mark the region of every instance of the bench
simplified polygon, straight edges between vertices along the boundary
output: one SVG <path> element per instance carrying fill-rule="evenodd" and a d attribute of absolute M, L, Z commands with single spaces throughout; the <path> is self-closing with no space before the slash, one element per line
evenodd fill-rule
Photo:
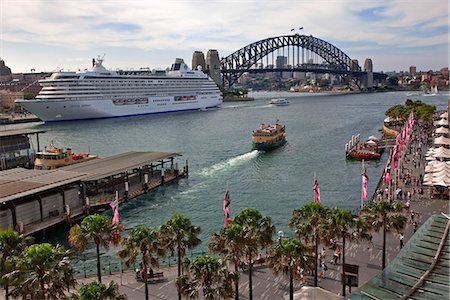
<path fill-rule="evenodd" d="M 252 266 L 255 267 L 257 265 L 261 265 L 265 263 L 266 261 L 264 257 L 263 257 L 255 259 L 252 263 Z M 245 272 L 248 271 L 248 264 L 246 262 L 242 261 L 241 261 L 239 265 L 240 269 Z"/>
<path fill-rule="evenodd" d="M 157 280 L 159 281 L 160 280 L 164 277 L 163 272 L 155 272 L 152 274 L 151 275 L 150 270 L 147 274 L 147 282 L 151 282 Z M 142 271 L 138 270 L 137 269 L 135 274 L 136 280 L 141 281 L 143 282 L 144 280 L 143 276 Z"/>

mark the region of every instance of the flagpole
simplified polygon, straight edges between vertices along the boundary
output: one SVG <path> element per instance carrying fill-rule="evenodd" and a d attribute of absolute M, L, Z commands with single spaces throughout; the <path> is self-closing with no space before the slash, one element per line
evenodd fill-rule
<path fill-rule="evenodd" d="M 364 181 L 363 176 L 361 176 L 362 181 L 361 192 L 361 210 L 363 207 L 363 197 Z M 362 160 L 362 174 L 364 174 L 364 160 Z"/>

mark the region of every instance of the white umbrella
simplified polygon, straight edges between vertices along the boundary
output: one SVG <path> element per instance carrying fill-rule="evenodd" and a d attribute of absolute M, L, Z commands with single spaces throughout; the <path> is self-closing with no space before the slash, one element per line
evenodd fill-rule
<path fill-rule="evenodd" d="M 438 121 L 436 121 L 432 124 L 436 126 L 438 125 L 443 126 L 448 126 L 449 124 L 447 120 L 445 119 L 441 119 Z"/>
<path fill-rule="evenodd" d="M 449 129 L 444 127 L 440 127 L 436 129 L 435 132 L 441 134 L 447 134 L 449 133 Z"/>
<path fill-rule="evenodd" d="M 440 118 L 448 119 L 448 112 L 446 112 L 442 114 L 441 113 Z"/>
<path fill-rule="evenodd" d="M 446 187 L 450 185 L 448 184 L 447 183 L 443 181 L 439 181 L 439 182 L 433 184 L 433 185 L 438 186 L 442 186 Z"/>
<path fill-rule="evenodd" d="M 437 145 L 450 145 L 450 139 L 445 137 L 440 136 L 440 137 L 435 138 L 434 140 L 434 144 Z"/>
<path fill-rule="evenodd" d="M 424 181 L 423 185 L 429 186 L 433 186 L 435 184 L 431 181 Z"/>

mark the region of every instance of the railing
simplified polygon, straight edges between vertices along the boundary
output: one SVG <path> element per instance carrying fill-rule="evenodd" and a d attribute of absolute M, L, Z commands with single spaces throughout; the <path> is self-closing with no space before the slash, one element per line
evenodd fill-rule
<path fill-rule="evenodd" d="M 127 267 L 125 263 L 117 256 L 104 255 L 100 257 L 101 265 L 101 271 L 102 275 L 110 275 L 116 273 L 123 273 L 127 271 L 133 271 L 139 267 L 139 263 L 140 259 L 137 259 L 137 263 L 136 263 L 129 267 Z M 97 275 L 96 262 L 96 257 L 86 257 L 84 254 L 79 260 L 74 263 L 74 268 L 75 276 L 79 278 L 85 278 Z M 157 259 L 161 267 L 167 266 L 169 267 L 177 264 L 177 256 L 172 256 L 170 257 L 163 257 Z M 193 260 L 198 256 L 207 254 L 207 251 L 191 252 L 191 251 L 184 257 Z"/>

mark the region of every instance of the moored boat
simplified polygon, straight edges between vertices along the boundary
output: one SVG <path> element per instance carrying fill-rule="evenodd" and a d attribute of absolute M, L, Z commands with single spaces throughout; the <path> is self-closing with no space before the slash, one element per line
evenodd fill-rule
<path fill-rule="evenodd" d="M 268 124 L 270 125 L 263 124 L 257 129 L 253 131 L 252 138 L 252 149 L 257 150 L 270 150 L 282 146 L 286 141 L 285 136 L 286 138 L 285 126 L 278 124 L 278 120 L 274 125 Z"/>
<path fill-rule="evenodd" d="M 97 155 L 92 155 L 88 153 L 73 153 L 71 149 L 58 148 L 51 144 L 48 149 L 47 147 L 41 152 L 36 152 L 35 157 L 34 168 L 48 170 L 91 160 L 97 158 Z"/>
<path fill-rule="evenodd" d="M 276 98 L 272 99 L 269 103 L 269 104 L 278 106 L 282 106 L 289 105 L 289 101 L 285 98 Z"/>
<path fill-rule="evenodd" d="M 366 159 L 364 160 L 373 159 L 379 159 L 381 156 L 381 152 L 382 148 L 380 148 L 380 142 L 378 138 L 371 136 L 368 141 L 362 142 L 360 140 L 360 134 L 351 137 L 353 138 L 345 145 L 345 152 L 347 158 L 360 159 Z"/>
<path fill-rule="evenodd" d="M 93 67 L 90 71 L 68 72 L 56 72 L 49 77 L 39 81 L 42 88 L 35 99 L 17 99 L 15 102 L 39 117 L 42 121 L 47 122 L 119 117 L 142 115 L 205 109 L 219 106 L 222 102 L 222 95 L 216 83 L 207 75 L 200 70 L 191 70 L 181 58 L 177 58 L 169 71 L 152 71 L 147 70 L 133 71 L 109 71 L 103 65 L 103 57 L 93 61 Z"/>

